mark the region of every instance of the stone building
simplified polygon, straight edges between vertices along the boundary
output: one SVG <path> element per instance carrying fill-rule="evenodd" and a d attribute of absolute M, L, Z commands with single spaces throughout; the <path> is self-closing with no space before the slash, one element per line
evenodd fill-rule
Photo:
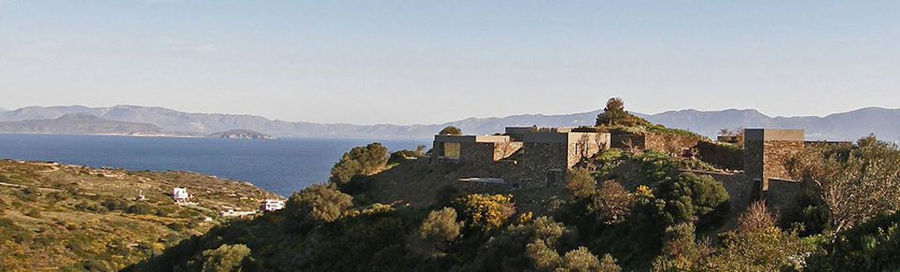
<path fill-rule="evenodd" d="M 436 156 L 443 159 L 455 160 L 476 163 L 492 163 L 506 158 L 513 154 L 521 148 L 523 143 L 514 141 L 508 136 L 486 136 L 464 135 L 435 135 L 432 152 Z"/>
<path fill-rule="evenodd" d="M 774 180 L 790 182 L 794 182 L 791 178 L 785 166 L 785 162 L 793 155 L 803 150 L 805 143 L 803 130 L 771 129 L 745 129 L 744 134 L 744 146 L 745 150 L 744 169 L 745 176 L 751 181 L 758 197 L 763 197 L 769 189 L 770 182 Z"/>
<path fill-rule="evenodd" d="M 584 158 L 589 158 L 602 150 L 610 149 L 610 137 L 608 133 L 588 132 L 573 132 L 570 128 L 507 127 L 504 135 L 485 136 L 463 135 L 436 135 L 432 152 L 433 156 L 441 160 L 450 160 L 491 167 L 494 163 L 502 160 L 510 162 L 504 166 L 513 168 L 503 178 L 513 180 L 525 186 L 562 183 L 566 171 L 574 166 Z"/>

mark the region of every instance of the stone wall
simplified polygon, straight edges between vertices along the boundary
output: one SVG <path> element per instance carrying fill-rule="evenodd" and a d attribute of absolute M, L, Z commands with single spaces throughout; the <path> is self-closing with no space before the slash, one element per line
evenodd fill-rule
<path fill-rule="evenodd" d="M 523 142 L 508 142 L 504 143 L 494 143 L 493 147 L 493 153 L 492 160 L 497 161 L 508 158 L 520 150 L 523 146 Z"/>
<path fill-rule="evenodd" d="M 708 175 L 717 181 L 721 183 L 729 195 L 732 212 L 734 214 L 739 214 L 744 211 L 746 211 L 750 203 L 756 199 L 753 194 L 753 183 L 750 181 L 742 174 L 720 173 L 704 171 L 686 171 L 701 175 Z"/>
<path fill-rule="evenodd" d="M 763 140 L 746 140 L 744 147 L 745 158 L 744 161 L 744 174 L 750 181 L 757 180 L 762 183 L 763 171 Z"/>
<path fill-rule="evenodd" d="M 634 147 L 635 148 L 644 149 L 645 145 L 645 139 L 644 135 L 633 134 L 629 133 L 622 133 L 618 132 L 611 134 L 611 147 L 613 148 L 626 149 Z"/>
<path fill-rule="evenodd" d="M 722 169 L 739 170 L 744 169 L 744 151 L 734 145 L 708 142 L 704 141 L 699 141 L 696 147 L 701 160 Z"/>
<path fill-rule="evenodd" d="M 551 170 L 563 172 L 568 168 L 567 161 L 567 151 L 568 145 L 564 143 L 524 143 L 520 153 L 517 159 L 517 169 L 519 173 L 512 173 L 516 176 L 510 178 L 520 180 L 523 186 L 528 187 L 542 187 L 546 185 Z"/>
<path fill-rule="evenodd" d="M 700 142 L 700 138 L 675 134 L 653 133 L 647 133 L 645 139 L 645 147 L 647 150 L 651 150 L 668 154 L 681 155 L 684 150 L 694 148 Z"/>
<path fill-rule="evenodd" d="M 693 148 L 700 142 L 700 138 L 675 134 L 661 133 L 649 133 L 639 134 L 623 133 L 619 132 L 611 135 L 611 147 L 623 149 L 627 149 L 632 147 L 643 150 L 649 150 L 668 154 L 681 155 L 682 150 Z"/>
<path fill-rule="evenodd" d="M 765 141 L 763 144 L 763 189 L 764 191 L 768 189 L 768 184 L 767 180 L 775 179 L 792 180 L 785 165 L 788 159 L 797 153 L 803 150 L 805 144 L 801 141 Z"/>
<path fill-rule="evenodd" d="M 776 179 L 770 179 L 768 185 L 768 190 L 765 194 L 766 205 L 772 213 L 777 215 L 782 211 L 792 208 L 797 204 L 797 199 L 803 194 L 805 189 L 804 185 L 800 182 Z"/>

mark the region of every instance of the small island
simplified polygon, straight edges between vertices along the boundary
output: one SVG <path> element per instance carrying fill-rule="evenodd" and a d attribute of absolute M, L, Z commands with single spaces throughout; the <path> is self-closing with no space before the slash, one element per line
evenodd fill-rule
<path fill-rule="evenodd" d="M 276 137 L 266 134 L 251 130 L 245 129 L 237 129 L 214 133 L 207 136 L 209 138 L 237 139 L 265 140 L 273 140 L 277 139 Z"/>

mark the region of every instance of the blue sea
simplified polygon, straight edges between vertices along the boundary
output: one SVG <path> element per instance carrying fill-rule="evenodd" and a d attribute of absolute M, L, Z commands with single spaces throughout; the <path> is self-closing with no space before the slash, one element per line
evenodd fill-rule
<path fill-rule="evenodd" d="M 428 140 L 383 140 L 284 138 L 272 141 L 198 138 L 167 138 L 143 137 L 4 134 L 0 134 L 0 158 L 23 160 L 50 161 L 96 167 L 109 167 L 133 170 L 151 170 L 155 171 L 176 170 L 191 171 L 229 179 L 247 181 L 263 189 L 285 196 L 312 184 L 324 182 L 328 179 L 330 169 L 343 153 L 354 147 L 380 141 L 392 151 L 403 149 L 413 149 L 418 145 L 428 145 Z"/>

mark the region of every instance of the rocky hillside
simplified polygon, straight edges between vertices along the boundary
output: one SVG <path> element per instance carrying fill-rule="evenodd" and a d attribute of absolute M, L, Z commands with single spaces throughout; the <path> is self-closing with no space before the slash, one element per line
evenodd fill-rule
<path fill-rule="evenodd" d="M 214 177 L 182 172 L 136 172 L 120 170 L 97 169 L 53 163 L 23 162 L 4 160 L 0 162 L 0 252 L 4 253 L 0 265 L 0 271 L 64 270 L 69 271 L 113 271 L 161 253 L 164 249 L 186 238 L 204 233 L 214 226 L 231 219 L 218 216 L 219 211 L 230 209 L 256 211 L 259 200 L 278 197 L 255 187 L 248 183 L 218 179 Z M 172 188 L 183 185 L 193 197 L 194 205 L 177 205 L 171 200 Z M 142 192 L 144 200 L 137 199 Z"/>

